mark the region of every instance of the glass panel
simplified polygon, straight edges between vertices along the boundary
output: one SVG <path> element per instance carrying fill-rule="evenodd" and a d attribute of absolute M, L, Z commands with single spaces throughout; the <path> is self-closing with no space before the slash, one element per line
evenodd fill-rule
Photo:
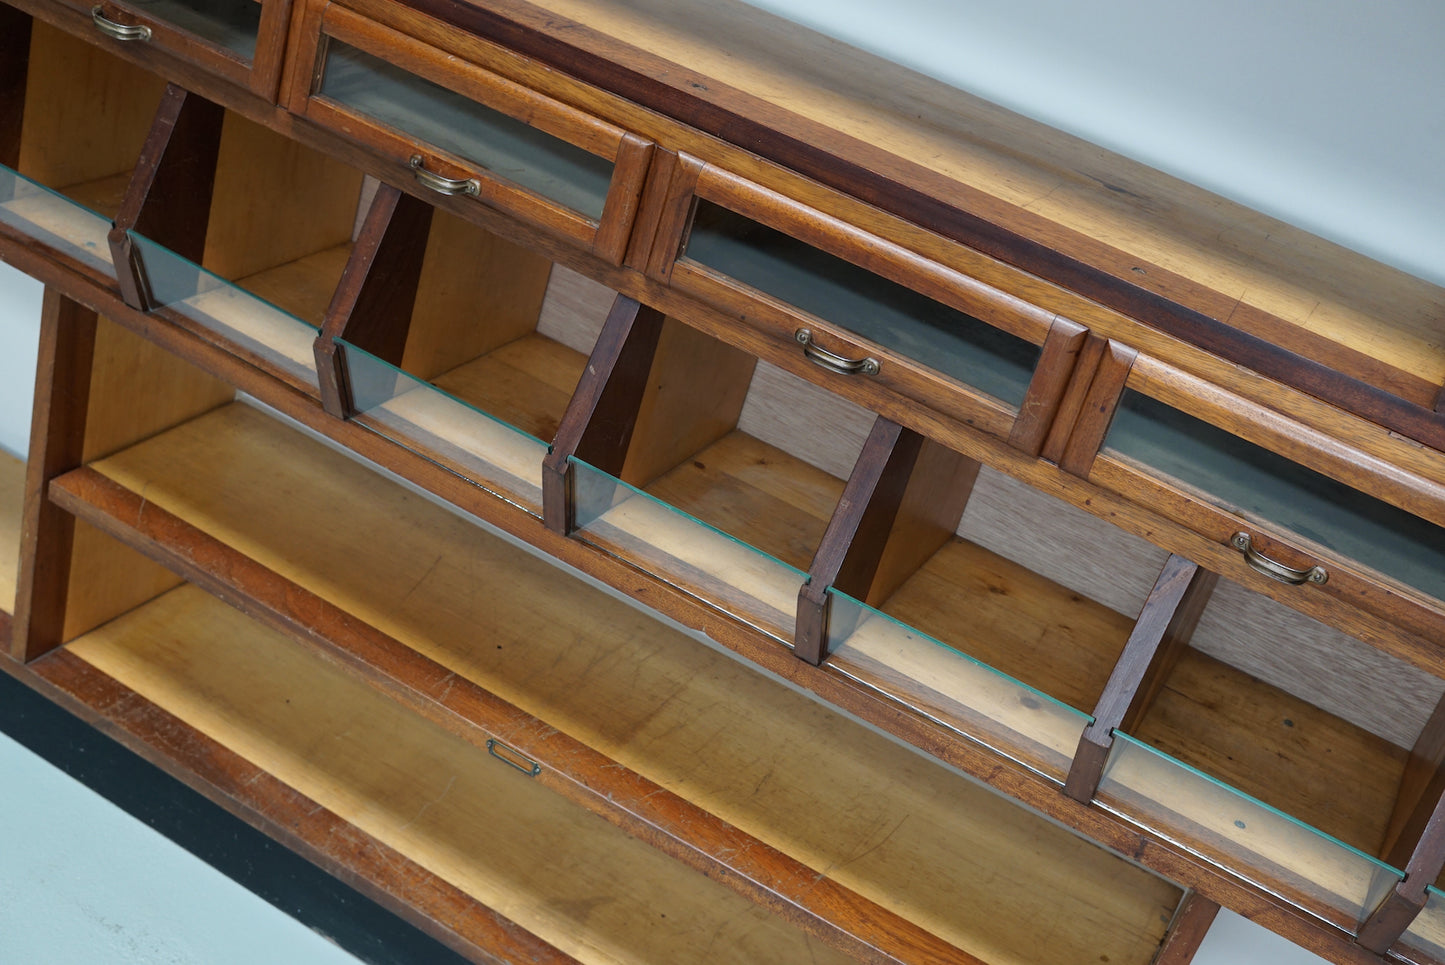
<path fill-rule="evenodd" d="M 687 258 L 937 370 L 1016 408 L 1020 406 L 1041 353 L 1040 347 L 796 239 L 712 203 L 699 200 L 685 253 Z"/>
<path fill-rule="evenodd" d="M 576 536 L 648 570 L 664 574 L 669 582 L 717 606 L 791 646 L 795 633 L 797 596 L 806 574 L 700 521 L 619 480 L 574 458 L 571 462 L 576 506 Z"/>
<path fill-rule="evenodd" d="M 317 384 L 313 347 L 318 329 L 132 231 L 130 236 L 138 252 L 145 280 L 155 303 L 178 313 L 231 343 L 248 351 L 270 365 L 311 385 Z"/>
<path fill-rule="evenodd" d="M 354 402 L 362 417 L 362 423 L 432 461 L 540 517 L 542 512 L 541 469 L 549 445 L 340 339 L 344 351 Z"/>
<path fill-rule="evenodd" d="M 102 273 L 113 281 L 115 273 L 108 242 L 111 221 L 6 167 L 0 167 L 0 221 Z"/>
<path fill-rule="evenodd" d="M 1106 448 L 1204 492 L 1226 508 L 1289 531 L 1439 599 L 1445 599 L 1445 530 L 1142 394 L 1126 390 L 1105 442 Z"/>
<path fill-rule="evenodd" d="M 331 39 L 328 46 L 319 94 L 427 143 L 468 160 L 493 173 L 596 220 L 600 220 L 613 169 L 612 161 L 599 157 L 375 57 Z"/>
<path fill-rule="evenodd" d="M 251 61 L 254 57 L 263 5 L 255 0 L 125 0 L 139 12 L 160 21 L 164 21 L 214 44 L 234 52 L 244 60 Z"/>
<path fill-rule="evenodd" d="M 1065 779 L 1083 730 L 1092 718 L 830 587 L 828 634 L 829 666 L 906 703 L 910 707 L 1062 783 Z"/>
<path fill-rule="evenodd" d="M 1096 797 L 1100 803 L 1166 836 L 1194 852 L 1259 882 L 1313 913 L 1354 932 L 1404 875 L 1391 867 L 1118 731 Z"/>
<path fill-rule="evenodd" d="M 1397 948 L 1405 948 L 1417 954 L 1423 954 L 1436 961 L 1445 962 L 1445 894 L 1430 885 L 1427 889 L 1427 900 L 1424 908 L 1397 943 Z"/>

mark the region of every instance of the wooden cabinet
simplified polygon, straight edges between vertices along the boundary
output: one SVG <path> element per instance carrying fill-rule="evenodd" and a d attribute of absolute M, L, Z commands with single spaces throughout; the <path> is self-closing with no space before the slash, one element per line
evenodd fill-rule
<path fill-rule="evenodd" d="M 1077 149 L 1066 139 L 1011 121 L 1009 160 L 983 164 L 964 131 L 999 117 L 953 91 L 916 118 L 896 109 L 892 67 L 837 47 L 813 64 L 805 31 L 779 33 L 766 48 L 740 6 L 684 5 L 666 32 L 611 3 L 309 2 L 219 11 L 102 9 L 127 39 L 103 38 L 68 4 L 0 6 L 0 254 L 48 284 L 30 459 L 0 468 L 0 533 L 16 566 L 6 667 L 482 961 L 1188 962 L 1216 907 L 1229 906 L 1338 962 L 1441 962 L 1442 625 L 1445 456 L 1413 388 L 1385 402 L 1354 355 L 1312 351 L 1259 314 L 1203 321 L 1205 273 L 1159 289 L 1147 240 L 1158 208 L 1131 187 L 1102 214 L 1086 192 L 1045 216 L 999 199 L 999 169 L 1024 182 Z M 1127 164 L 1110 178 L 1204 214 L 1220 203 Z M 1332 285 L 1304 254 L 1259 263 L 1281 283 Z M 1349 261 L 1362 312 L 1384 273 Z M 225 31 L 256 13 L 244 52 Z M 160 52 L 136 54 L 142 22 Z"/>

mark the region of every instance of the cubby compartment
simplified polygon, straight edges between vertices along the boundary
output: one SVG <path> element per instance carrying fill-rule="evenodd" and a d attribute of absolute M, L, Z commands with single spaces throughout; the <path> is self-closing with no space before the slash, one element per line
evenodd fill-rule
<path fill-rule="evenodd" d="M 329 407 L 538 516 L 542 514 L 541 467 L 614 296 L 608 289 L 505 238 L 382 184 L 373 202 L 356 253 L 348 287 L 341 294 L 321 350 L 335 361 L 322 388 L 335 385 Z"/>
<path fill-rule="evenodd" d="M 132 307 L 157 313 L 225 348 L 311 395 L 318 396 L 314 343 L 350 253 L 363 184 L 361 172 L 175 86 L 167 87 L 155 117 L 150 152 L 142 159 L 111 240 L 123 266 L 122 290 Z"/>
<path fill-rule="evenodd" d="M 247 582 L 260 613 L 312 594 L 406 649 L 364 671 L 373 686 L 404 692 L 407 705 L 442 699 L 436 715 L 456 730 L 456 714 L 486 723 L 483 706 L 511 707 L 506 742 L 554 786 L 585 781 L 602 813 L 632 812 L 665 830 L 668 850 L 700 851 L 734 877 L 766 874 L 767 888 L 833 928 L 906 961 L 942 960 L 1005 963 L 1150 962 L 1181 896 L 1178 888 L 756 671 L 616 598 L 282 425 L 252 406 L 237 403 L 208 413 L 56 481 L 57 497 L 80 512 L 173 541 L 177 556 L 212 559 L 222 581 L 247 579 L 249 560 L 283 581 L 271 594 Z M 458 807 L 466 839 L 440 838 L 459 869 L 484 862 L 481 809 L 496 783 L 529 779 L 449 734 L 428 739 L 473 756 L 442 762 L 408 736 L 420 724 L 397 720 L 396 703 L 360 686 L 356 722 L 374 714 L 380 735 L 401 728 L 395 750 L 374 749 L 368 767 L 419 785 L 396 809 L 395 824 L 405 825 L 455 777 L 455 786 L 425 818 L 440 821 Z M 287 643 L 287 655 L 270 656 L 275 644 L 231 646 L 203 644 L 238 653 L 187 660 L 208 682 L 177 682 L 189 706 L 232 705 L 213 692 L 226 679 L 255 677 L 232 664 L 253 659 L 265 679 L 296 682 L 299 694 L 332 690 L 292 665 L 325 662 Z M 727 914 L 738 928 L 760 916 L 727 896 L 716 909 L 681 925 L 698 947 L 670 949 L 671 960 L 715 960 L 706 940 L 716 916 Z M 634 883 L 614 883 L 618 905 L 666 888 L 692 894 L 691 875 L 637 859 Z M 810 960 L 795 938 L 774 936 L 775 950 L 748 945 L 742 960 Z M 429 860 L 407 834 L 378 832 L 373 803 L 356 822 L 417 862 Z M 317 796 L 316 761 L 263 767 Z M 554 750 L 564 736 L 599 754 L 599 764 L 579 774 L 589 755 Z M 1016 936 L 1043 915 L 1061 924 L 1022 944 Z M 323 617 L 305 637 L 316 641 L 344 626 Z M 529 928 L 513 898 L 497 908 Z M 102 665 L 129 686 L 139 677 Z M 368 785 L 363 800 L 392 800 Z M 219 555 L 187 549 L 225 543 Z M 345 816 L 363 810 L 326 802 Z M 564 806 L 541 801 L 539 815 Z M 522 847 L 537 865 L 553 863 Z M 519 842 L 540 840 L 518 828 Z M 550 879 L 536 888 L 564 888 Z"/>
<path fill-rule="evenodd" d="M 107 240 L 111 219 L 119 208 L 165 85 L 143 70 L 12 7 L 0 7 L 0 165 L 0 226 L 54 250 L 61 259 L 113 286 L 117 278 Z"/>
<path fill-rule="evenodd" d="M 868 416 L 853 405 L 657 311 L 621 298 L 610 317 L 548 460 L 549 525 L 634 564 L 786 644 L 793 642 L 797 594 L 843 489 L 843 479 L 862 442 L 852 427 Z M 795 417 L 803 409 L 827 414 L 820 420 Z"/>

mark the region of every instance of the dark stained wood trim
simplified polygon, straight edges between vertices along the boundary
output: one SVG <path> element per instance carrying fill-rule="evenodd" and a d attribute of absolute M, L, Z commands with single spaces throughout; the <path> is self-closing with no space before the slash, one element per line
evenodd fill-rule
<path fill-rule="evenodd" d="M 1419 399 L 1407 399 L 1228 324 L 1237 312 L 1273 328 L 1277 320 L 1261 310 L 1237 305 L 1222 319 L 1188 304 L 1218 305 L 1219 294 L 1157 266 L 1142 266 L 1126 253 L 1008 206 L 1010 221 L 1035 227 L 1055 241 L 1046 245 L 981 212 L 1000 206 L 978 191 L 893 154 L 706 79 L 631 47 L 628 65 L 585 46 L 586 42 L 606 43 L 594 32 L 551 15 L 548 33 L 520 17 L 455 0 L 409 0 L 412 8 L 527 55 L 563 72 L 698 129 L 1020 269 L 1039 276 L 1195 346 L 1342 407 L 1434 448 L 1445 449 L 1445 416 L 1426 408 L 1431 387 L 1416 379 Z M 1355 368 L 1383 383 L 1382 365 L 1362 354 L 1345 350 Z M 1309 344 L 1312 337 L 1301 331 L 1296 340 Z M 1176 293 L 1190 302 L 1177 301 L 1162 292 Z M 1159 290 L 1143 286 L 1142 277 Z"/>
<path fill-rule="evenodd" d="M 13 170 L 18 169 L 27 84 L 32 18 L 20 10 L 0 4 L 0 163 Z"/>
<path fill-rule="evenodd" d="M 864 958 L 943 965 L 976 961 L 957 949 L 639 775 L 416 652 L 90 468 L 84 466 L 52 481 L 49 491 L 51 501 L 254 618 L 298 640 L 327 650 L 366 682 L 410 710 L 481 748 L 495 737 L 544 766 L 538 780 L 615 825 L 769 909 L 828 944 Z"/>
<path fill-rule="evenodd" d="M 1185 648 L 1219 577 L 1174 554 L 1165 562 L 1094 710 L 1094 722 L 1085 728 L 1064 788 L 1066 794 L 1084 804 L 1093 800 L 1116 728 L 1132 731 L 1145 714 Z"/>
<path fill-rule="evenodd" d="M 47 286 L 43 298 L 30 446 L 27 461 L 20 562 L 9 652 L 18 661 L 31 661 L 62 645 L 74 531 L 74 517 L 47 501 L 44 493 L 51 479 L 80 465 L 82 460 L 98 319 L 96 313 Z"/>
<path fill-rule="evenodd" d="M 1218 904 L 1195 892 L 1188 892 L 1181 902 L 1160 949 L 1151 965 L 1191 965 L 1198 950 L 1221 908 Z"/>
<path fill-rule="evenodd" d="M 131 307 L 146 310 L 156 307 L 141 264 L 126 232 L 132 230 L 198 265 L 204 253 L 225 109 L 172 83 L 165 90 L 113 225 L 109 238 L 121 290 Z"/>
<path fill-rule="evenodd" d="M 576 961 L 361 830 L 63 649 L 19 672 L 0 659 L 0 667 L 229 812 L 315 864 L 464 956 L 482 963 L 535 962 L 539 965 L 575 965 Z"/>
<path fill-rule="evenodd" d="M 1087 478 L 1112 421 L 1113 416 L 1137 353 L 1132 349 L 1110 340 L 1105 347 L 1076 420 L 1064 449 L 1063 456 L 1059 464 L 1065 471 Z"/>
<path fill-rule="evenodd" d="M 544 519 L 553 531 L 565 536 L 573 530 L 575 519 L 574 491 L 571 482 L 570 461 L 573 455 L 601 471 L 620 477 L 632 438 L 665 321 L 663 313 L 620 293 L 615 299 L 579 383 L 563 415 L 551 449 L 543 463 L 543 491 Z"/>
<path fill-rule="evenodd" d="M 1055 318 L 1042 348 L 1041 355 L 1008 441 L 1017 448 L 1033 456 L 1040 454 L 1070 386 L 1078 358 L 1089 334 L 1084 327 L 1063 318 Z"/>
<path fill-rule="evenodd" d="M 349 418 L 356 410 L 344 354 L 334 342 L 339 337 L 398 368 L 402 363 L 424 261 L 434 208 L 384 182 L 377 189 L 328 308 L 313 349 L 316 360 L 323 408 L 337 418 Z"/>

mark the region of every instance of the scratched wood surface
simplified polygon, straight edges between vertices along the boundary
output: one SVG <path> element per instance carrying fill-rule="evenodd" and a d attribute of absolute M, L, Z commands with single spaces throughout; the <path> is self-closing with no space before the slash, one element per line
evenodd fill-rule
<path fill-rule="evenodd" d="M 726 657 L 651 621 L 635 609 L 573 582 L 544 562 L 476 532 L 470 525 L 242 406 L 233 406 L 96 464 L 98 470 L 521 707 L 765 841 L 985 960 L 1001 962 L 1149 961 L 1178 897 L 1177 890 Z M 1024 928 L 1036 939 L 1017 943 Z"/>
<path fill-rule="evenodd" d="M 183 586 L 72 643 L 70 651 L 239 755 L 561 949 L 586 963 L 842 962 L 841 955 L 535 782 L 478 747 L 409 713 L 318 655 L 255 623 L 194 587 Z"/>

